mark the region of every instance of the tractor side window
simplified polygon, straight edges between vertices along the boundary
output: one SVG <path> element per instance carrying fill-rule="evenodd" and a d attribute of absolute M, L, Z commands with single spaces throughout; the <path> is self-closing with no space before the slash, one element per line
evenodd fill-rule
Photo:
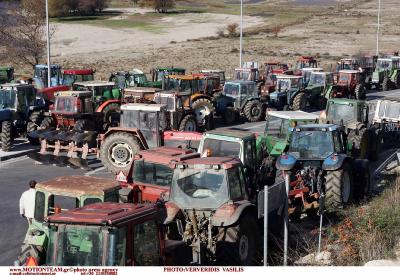
<path fill-rule="evenodd" d="M 340 153 L 344 151 L 343 148 L 342 142 L 340 136 L 338 132 L 337 131 L 333 133 L 333 137 L 334 141 L 335 152 L 339 152 Z"/>
<path fill-rule="evenodd" d="M 18 97 L 17 95 L 18 99 L 17 97 L 18 103 L 18 109 L 20 110 L 24 110 L 27 106 L 27 104 L 24 91 L 18 91 Z"/>
<path fill-rule="evenodd" d="M 233 200 L 239 200 L 243 198 L 243 192 L 241 184 L 241 179 L 239 175 L 239 170 L 238 168 L 234 168 L 227 171 L 228 175 L 230 192 L 230 198 Z"/>
<path fill-rule="evenodd" d="M 96 203 L 102 202 L 102 200 L 98 198 L 86 198 L 83 203 L 83 207 L 84 206 Z"/>
<path fill-rule="evenodd" d="M 93 104 L 92 104 L 93 102 L 91 98 L 85 98 L 84 101 L 84 108 L 85 108 L 83 112 L 86 113 L 91 113 L 95 112 L 93 110 Z M 79 100 L 78 98 L 77 100 Z"/>
<path fill-rule="evenodd" d="M 245 150 L 244 154 L 245 162 L 244 160 L 246 166 L 248 166 L 252 164 L 255 158 L 254 153 L 255 153 L 253 149 L 254 147 L 252 145 L 252 141 L 247 141 L 245 144 Z"/>
<path fill-rule="evenodd" d="M 147 221 L 141 224 L 134 225 L 134 235 L 133 239 L 134 243 L 134 261 L 135 265 L 142 266 L 156 266 L 160 264 L 160 255 L 159 236 L 158 227 L 155 221 L 153 220 L 151 221 Z"/>
<path fill-rule="evenodd" d="M 45 214 L 45 195 L 43 192 L 37 191 L 36 190 L 35 199 L 35 207 L 34 216 L 35 220 L 39 221 L 43 221 Z"/>
<path fill-rule="evenodd" d="M 107 202 L 119 202 L 119 196 L 118 192 L 114 192 L 116 191 L 112 192 L 109 192 L 105 194 L 105 196 L 104 201 Z"/>
<path fill-rule="evenodd" d="M 56 209 L 57 208 L 58 208 L 63 212 L 68 210 L 69 209 L 74 209 L 80 207 L 80 202 L 78 198 L 74 197 L 63 196 L 57 195 L 50 195 L 48 199 L 48 206 L 47 215 L 51 215 L 55 213 Z"/>

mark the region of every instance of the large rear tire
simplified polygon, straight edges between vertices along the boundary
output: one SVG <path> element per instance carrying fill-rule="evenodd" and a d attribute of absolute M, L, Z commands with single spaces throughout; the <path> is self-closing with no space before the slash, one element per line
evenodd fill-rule
<path fill-rule="evenodd" d="M 247 102 L 243 110 L 245 116 L 248 121 L 253 122 L 257 122 L 262 120 L 263 112 L 263 108 L 261 102 L 257 100 L 252 100 L 248 102 Z"/>
<path fill-rule="evenodd" d="M 382 83 L 382 90 L 384 91 L 388 91 L 390 90 L 391 82 L 389 78 L 390 77 L 385 76 Z"/>
<path fill-rule="evenodd" d="M 1 136 L 1 149 L 6 152 L 9 151 L 10 151 L 12 142 L 12 122 L 10 121 L 3 121 L 1 127 L 2 125 Z"/>
<path fill-rule="evenodd" d="M 354 187 L 353 181 L 352 172 L 348 164 L 344 163 L 341 169 L 333 171 L 328 171 L 325 177 L 325 194 L 326 192 L 325 203 L 326 209 L 330 212 L 335 212 L 338 208 L 342 208 L 352 201 L 353 197 L 353 193 Z"/>
<path fill-rule="evenodd" d="M 294 97 L 292 105 L 292 109 L 296 111 L 301 110 L 301 111 L 305 111 L 307 106 L 307 98 L 305 93 L 304 92 L 300 92 Z"/>
<path fill-rule="evenodd" d="M 209 99 L 205 98 L 199 98 L 192 103 L 192 108 L 194 111 L 196 116 L 196 120 L 198 125 L 205 125 L 206 123 L 206 118 L 214 113 L 214 107 L 212 103 Z"/>
<path fill-rule="evenodd" d="M 198 128 L 195 116 L 193 115 L 186 115 L 182 120 L 180 123 L 179 127 L 179 131 L 183 131 L 190 132 L 192 131 L 195 132 L 199 129 Z"/>
<path fill-rule="evenodd" d="M 121 132 L 116 132 L 106 137 L 104 141 L 101 145 L 100 152 L 100 158 L 102 163 L 110 172 L 117 173 L 122 171 L 126 174 L 128 173 L 134 160 L 134 156 L 142 149 L 138 138 L 133 135 L 129 133 Z"/>
<path fill-rule="evenodd" d="M 118 127 L 119 122 L 120 106 L 120 105 L 116 103 L 112 103 L 104 107 L 104 108 L 102 112 L 104 115 L 104 124 L 103 129 L 105 132 L 108 128 L 109 127 Z"/>
<path fill-rule="evenodd" d="M 54 117 L 49 116 L 45 116 L 47 117 L 44 117 L 41 123 L 39 128 L 42 129 L 47 129 L 51 128 L 56 127 L 56 124 L 53 118 Z"/>
<path fill-rule="evenodd" d="M 27 134 L 38 130 L 43 120 L 43 114 L 40 112 L 32 112 L 29 118 L 29 120 L 27 124 Z M 29 142 L 34 145 L 38 144 L 38 140 L 30 137 L 31 136 L 27 135 Z"/>
<path fill-rule="evenodd" d="M 257 244 L 259 235 L 256 221 L 254 216 L 244 214 L 243 215 L 238 224 L 228 227 L 223 227 L 219 228 L 217 239 L 216 256 L 218 265 L 241 265 L 252 266 L 261 264 L 257 260 L 258 253 Z"/>

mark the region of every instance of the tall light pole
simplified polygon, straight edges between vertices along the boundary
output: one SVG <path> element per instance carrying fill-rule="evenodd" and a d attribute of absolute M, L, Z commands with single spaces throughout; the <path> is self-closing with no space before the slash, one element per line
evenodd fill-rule
<path fill-rule="evenodd" d="M 49 20 L 49 13 L 48 4 L 48 0 L 46 0 L 46 20 L 47 38 L 47 57 L 48 75 L 48 85 L 46 86 L 50 87 L 51 85 L 51 71 L 50 54 L 50 45 Z"/>
<path fill-rule="evenodd" d="M 378 18 L 377 27 L 376 44 L 376 55 L 379 56 L 379 42 L 380 26 L 380 18 L 381 4 L 381 0 L 378 0 Z"/>
<path fill-rule="evenodd" d="M 241 0 L 241 8 L 240 10 L 241 14 L 240 31 L 240 50 L 239 63 L 240 61 L 239 68 L 243 67 L 242 66 L 242 58 L 243 42 L 243 0 Z"/>

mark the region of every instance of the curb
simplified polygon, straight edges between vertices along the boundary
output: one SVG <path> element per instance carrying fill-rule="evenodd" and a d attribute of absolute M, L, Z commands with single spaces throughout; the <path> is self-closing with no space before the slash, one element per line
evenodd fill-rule
<path fill-rule="evenodd" d="M 6 161 L 11 159 L 20 157 L 28 154 L 29 153 L 33 152 L 37 152 L 40 150 L 38 149 L 27 149 L 29 150 L 25 150 L 20 152 L 16 152 L 15 154 L 11 154 L 6 156 L 1 156 L 0 158 L 0 162 Z"/>

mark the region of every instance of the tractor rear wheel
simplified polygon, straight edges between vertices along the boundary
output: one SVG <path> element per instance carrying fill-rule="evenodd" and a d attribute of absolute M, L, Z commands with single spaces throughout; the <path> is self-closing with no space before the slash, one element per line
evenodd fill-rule
<path fill-rule="evenodd" d="M 192 103 L 192 108 L 194 111 L 196 116 L 197 124 L 200 125 L 205 125 L 207 116 L 213 115 L 214 111 L 214 107 L 211 101 L 207 98 L 199 98 Z"/>
<path fill-rule="evenodd" d="M 187 131 L 192 132 L 190 131 L 196 132 L 198 127 L 197 128 L 197 124 L 196 119 L 194 115 L 186 115 L 182 120 L 179 125 L 179 131 Z"/>
<path fill-rule="evenodd" d="M 257 248 L 258 236 L 258 229 L 256 221 L 254 217 L 248 213 L 244 213 L 242 217 L 238 223 L 230 227 L 223 227 L 219 228 L 217 239 L 216 253 L 217 263 L 220 265 L 248 265 L 252 266 L 259 264 L 256 259 L 259 253 Z"/>
<path fill-rule="evenodd" d="M 2 125 L 1 136 L 1 149 L 6 152 L 9 151 L 10 151 L 11 147 L 12 139 L 12 125 L 11 121 L 3 121 L 1 127 Z"/>
<path fill-rule="evenodd" d="M 82 119 L 76 122 L 74 126 L 74 130 L 81 133 L 87 131 L 94 131 L 95 127 L 94 122 L 92 120 Z"/>
<path fill-rule="evenodd" d="M 54 119 L 50 116 L 45 116 L 47 117 L 44 117 L 41 123 L 39 128 L 42 129 L 48 129 L 56 126 L 55 123 Z"/>
<path fill-rule="evenodd" d="M 300 92 L 294 97 L 292 105 L 293 110 L 298 111 L 298 110 L 305 111 L 307 106 L 307 98 L 305 93 L 304 92 Z"/>
<path fill-rule="evenodd" d="M 366 91 L 365 87 L 361 84 L 357 84 L 359 85 L 356 85 L 354 92 L 356 99 L 361 100 L 365 99 L 366 97 Z"/>
<path fill-rule="evenodd" d="M 339 208 L 343 207 L 351 201 L 353 197 L 353 188 L 354 190 L 352 172 L 348 164 L 344 163 L 341 169 L 333 171 L 328 171 L 325 177 L 325 194 L 326 192 L 325 203 L 326 209 L 329 211 L 335 211 Z"/>
<path fill-rule="evenodd" d="M 43 114 L 40 112 L 34 112 L 30 115 L 29 120 L 29 121 L 27 124 L 27 134 L 35 131 L 39 128 L 42 122 L 43 118 Z M 39 140 L 31 138 L 28 134 L 28 139 L 31 144 L 38 144 L 38 141 Z"/>
<path fill-rule="evenodd" d="M 100 152 L 100 158 L 102 163 L 110 172 L 117 173 L 123 171 L 126 175 L 130 169 L 133 162 L 134 157 L 142 147 L 138 138 L 133 135 L 129 133 L 123 132 L 116 132 L 106 137 L 101 145 Z"/>
<path fill-rule="evenodd" d="M 384 91 L 388 91 L 390 90 L 391 82 L 389 78 L 390 77 L 385 76 L 382 83 L 382 90 Z"/>
<path fill-rule="evenodd" d="M 397 72 L 397 73 L 395 85 L 396 89 L 400 89 L 400 71 Z"/>
<path fill-rule="evenodd" d="M 247 120 L 251 122 L 257 122 L 261 120 L 262 118 L 263 112 L 263 108 L 261 102 L 257 100 L 252 100 L 248 102 L 247 102 L 244 107 L 244 114 Z"/>
<path fill-rule="evenodd" d="M 352 153 L 353 157 L 363 159 L 368 158 L 369 154 L 368 153 L 370 149 L 369 146 L 372 146 L 372 144 L 369 144 L 368 135 L 368 131 L 367 133 L 366 128 L 360 128 L 362 129 L 358 130 L 358 135 L 356 130 L 351 130 L 349 134 L 348 135 L 347 140 L 352 143 Z"/>
<path fill-rule="evenodd" d="M 234 107 L 226 107 L 222 115 L 223 119 L 225 123 L 226 124 L 230 125 L 234 123 L 238 120 L 238 114 L 235 110 Z"/>
<path fill-rule="evenodd" d="M 111 126 L 112 127 L 117 127 L 119 123 L 120 105 L 116 103 L 111 103 L 104 108 L 102 112 L 104 115 L 104 125 L 103 127 L 105 131 Z"/>

